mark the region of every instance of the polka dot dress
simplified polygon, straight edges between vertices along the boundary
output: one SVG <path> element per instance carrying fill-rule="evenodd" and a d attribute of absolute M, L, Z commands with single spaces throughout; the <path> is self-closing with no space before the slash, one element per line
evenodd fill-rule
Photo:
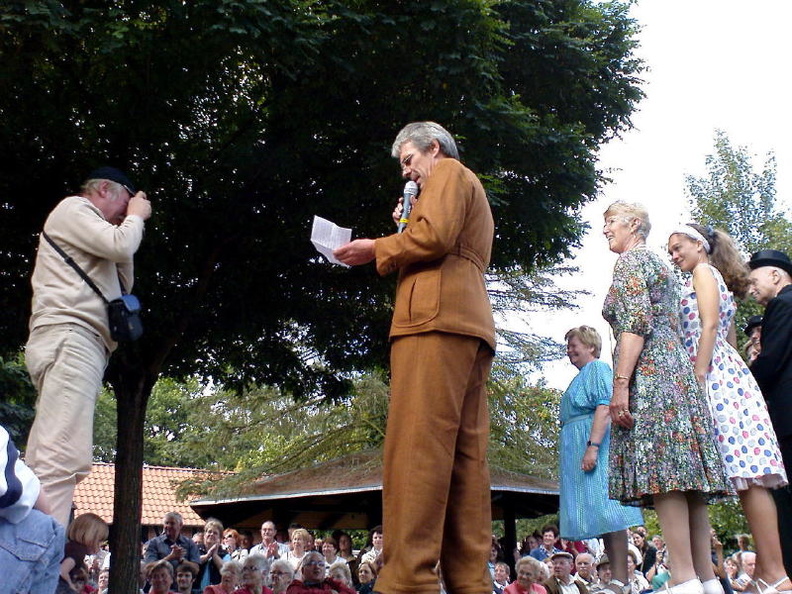
<path fill-rule="evenodd" d="M 770 421 L 766 405 L 759 388 L 749 370 L 737 352 L 726 340 L 736 308 L 733 296 L 726 286 L 720 273 L 715 267 L 709 266 L 718 284 L 719 294 L 719 325 L 711 365 L 706 377 L 706 393 L 714 422 L 717 444 L 728 476 L 737 490 L 744 490 L 754 483 L 771 489 L 787 484 L 787 478 L 779 450 L 776 436 Z M 694 362 L 701 332 L 701 326 L 696 295 L 692 288 L 692 279 L 688 279 L 681 301 L 681 325 L 684 347 Z"/>

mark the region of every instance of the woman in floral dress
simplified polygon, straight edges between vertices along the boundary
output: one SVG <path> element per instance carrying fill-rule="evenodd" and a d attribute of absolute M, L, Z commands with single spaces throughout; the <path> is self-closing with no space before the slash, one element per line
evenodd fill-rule
<path fill-rule="evenodd" d="M 706 501 L 728 494 L 730 490 L 711 430 L 712 422 L 704 396 L 699 389 L 688 357 L 679 338 L 679 290 L 674 274 L 667 263 L 646 248 L 645 241 L 651 227 L 646 210 L 641 205 L 616 202 L 605 213 L 604 233 L 611 251 L 620 254 L 614 268 L 613 281 L 605 300 L 602 314 L 611 326 L 615 337 L 613 393 L 610 404 L 612 426 L 609 472 L 609 495 L 623 503 L 642 506 L 654 504 L 674 569 L 671 580 L 672 594 L 721 594 L 710 560 L 710 530 Z"/>
<path fill-rule="evenodd" d="M 736 339 L 734 316 L 736 309 L 734 295 L 744 299 L 749 285 L 747 267 L 727 233 L 694 224 L 681 226 L 672 233 L 668 242 L 668 250 L 674 264 L 690 276 L 684 286 L 680 308 L 683 343 L 694 365 L 694 372 L 707 396 L 714 423 L 714 432 L 727 475 L 738 492 L 744 513 L 756 540 L 757 562 L 755 574 L 755 590 L 770 593 L 792 591 L 792 585 L 784 569 L 779 537 L 775 504 L 768 489 L 782 487 L 787 484 L 787 477 L 767 407 L 757 383 L 735 349 Z"/>

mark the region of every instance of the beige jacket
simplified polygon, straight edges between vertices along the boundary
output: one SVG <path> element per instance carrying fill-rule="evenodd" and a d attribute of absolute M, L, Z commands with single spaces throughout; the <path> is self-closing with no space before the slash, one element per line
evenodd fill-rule
<path fill-rule="evenodd" d="M 144 223 L 140 216 L 127 216 L 121 225 L 116 226 L 105 220 L 100 210 L 84 197 L 72 196 L 64 199 L 55 207 L 45 222 L 44 229 L 53 241 L 75 261 L 93 281 L 109 301 L 121 295 L 119 275 L 123 281 L 126 291 L 130 293 L 133 282 L 133 257 L 143 237 Z M 110 352 L 117 346 L 110 336 L 106 305 L 77 273 L 42 236 L 40 240 L 31 282 L 33 290 L 32 311 L 29 326 L 30 330 L 53 324 L 75 323 L 92 330 L 102 337 Z"/>

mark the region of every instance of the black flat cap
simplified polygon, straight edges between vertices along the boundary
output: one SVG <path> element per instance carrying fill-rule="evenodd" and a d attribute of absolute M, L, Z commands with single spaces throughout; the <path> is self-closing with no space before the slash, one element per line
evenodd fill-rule
<path fill-rule="evenodd" d="M 94 170 L 89 175 L 87 179 L 104 179 L 116 182 L 124 186 L 134 195 L 136 192 L 135 186 L 124 172 L 114 167 L 105 166 Z"/>

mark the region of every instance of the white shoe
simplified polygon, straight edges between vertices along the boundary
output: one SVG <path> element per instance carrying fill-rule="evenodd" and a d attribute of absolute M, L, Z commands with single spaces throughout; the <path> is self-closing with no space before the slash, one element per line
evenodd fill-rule
<path fill-rule="evenodd" d="M 699 579 L 695 578 L 676 585 L 669 588 L 669 594 L 704 594 L 704 590 L 702 582 Z"/>
<path fill-rule="evenodd" d="M 722 584 L 718 578 L 713 578 L 702 582 L 703 590 L 704 594 L 725 594 Z"/>

